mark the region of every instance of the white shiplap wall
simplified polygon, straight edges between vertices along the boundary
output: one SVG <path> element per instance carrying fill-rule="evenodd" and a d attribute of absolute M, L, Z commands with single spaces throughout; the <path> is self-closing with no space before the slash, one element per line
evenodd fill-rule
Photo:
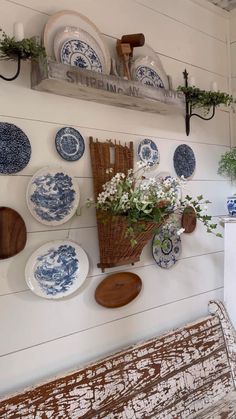
<path fill-rule="evenodd" d="M 27 226 L 28 240 L 26 249 L 14 258 L 0 262 L 0 393 L 4 394 L 79 365 L 123 346 L 194 319 L 207 313 L 207 303 L 209 299 L 222 297 L 223 277 L 223 240 L 207 235 L 199 224 L 195 234 L 182 236 L 183 249 L 181 260 L 171 270 L 162 270 L 156 266 L 151 256 L 150 244 L 145 248 L 140 262 L 132 267 L 128 266 L 121 269 L 131 270 L 140 275 L 143 281 L 143 290 L 137 299 L 123 308 L 110 310 L 98 306 L 94 300 L 94 291 L 97 285 L 107 274 L 103 275 L 96 265 L 99 258 L 95 217 L 92 209 L 84 211 L 81 217 L 76 217 L 59 228 L 47 228 L 32 218 L 26 206 L 25 198 L 26 188 L 31 176 L 41 167 L 47 165 L 62 165 L 77 177 L 83 203 L 92 193 L 92 183 L 88 141 L 90 134 L 101 139 L 114 138 L 124 141 L 133 140 L 136 148 L 140 140 L 146 137 L 154 139 L 160 149 L 161 159 L 159 170 L 169 171 L 174 175 L 172 156 L 177 145 L 187 143 L 193 148 L 197 161 L 196 174 L 186 186 L 186 192 L 196 195 L 202 193 L 212 201 L 211 212 L 215 217 L 225 213 L 224 201 L 230 190 L 230 183 L 217 175 L 217 166 L 220 155 L 230 147 L 230 114 L 224 110 L 219 110 L 215 119 L 209 122 L 193 119 L 189 139 L 185 136 L 183 115 L 162 116 L 125 110 L 37 92 L 30 90 L 30 66 L 26 63 L 18 80 L 12 83 L 0 82 L 0 120 L 16 124 L 26 132 L 32 144 L 32 157 L 28 166 L 16 176 L 0 176 L 0 205 L 14 207 L 24 218 Z M 186 66 L 200 87 L 209 89 L 212 81 L 217 81 L 220 90 L 228 91 L 229 82 L 228 18 L 213 7 L 205 9 L 199 2 L 185 0 L 0 0 L 0 26 L 10 35 L 14 21 L 23 21 L 27 36 L 40 34 L 49 15 L 64 9 L 76 10 L 88 16 L 100 29 L 109 44 L 125 33 L 144 32 L 148 43 L 159 53 L 167 73 L 172 75 L 174 87 L 182 83 L 182 72 Z M 49 301 L 38 298 L 28 290 L 24 280 L 24 266 L 30 254 L 48 240 L 69 238 L 78 242 L 87 251 L 90 263 L 89 275 L 82 289 L 70 298 L 60 301 Z M 69 163 L 61 160 L 54 149 L 54 137 L 58 129 L 65 125 L 72 125 L 78 128 L 85 139 L 87 148 L 84 156 L 79 162 Z M 14 70 L 14 64 L 0 63 L 1 72 Z"/>

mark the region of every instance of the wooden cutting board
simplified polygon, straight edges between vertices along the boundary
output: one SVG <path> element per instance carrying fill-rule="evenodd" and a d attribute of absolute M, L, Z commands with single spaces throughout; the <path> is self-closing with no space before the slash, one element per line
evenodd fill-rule
<path fill-rule="evenodd" d="M 10 208 L 6 207 L 0 207 L 0 259 L 5 259 L 13 256 L 17 254 L 24 249 L 26 242 L 27 236 L 26 227 L 24 221 L 20 215 L 14 210 Z"/>
<path fill-rule="evenodd" d="M 182 227 L 186 230 L 183 232 L 187 233 L 191 233 L 195 230 L 197 221 L 196 213 L 193 207 L 189 206 L 185 208 L 184 212 L 183 210 L 182 221 Z"/>
<path fill-rule="evenodd" d="M 115 308 L 123 306 L 127 304 L 137 297 L 140 292 L 142 287 L 142 283 L 141 278 L 137 275 L 133 273 L 129 272 L 120 272 L 108 276 L 100 283 L 96 289 L 95 294 L 95 298 L 98 303 L 103 306 L 109 308 Z"/>

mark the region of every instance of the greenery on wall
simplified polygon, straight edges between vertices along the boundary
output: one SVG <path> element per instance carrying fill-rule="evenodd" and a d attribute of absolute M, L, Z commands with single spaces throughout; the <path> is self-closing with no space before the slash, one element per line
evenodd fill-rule
<path fill-rule="evenodd" d="M 236 179 L 236 147 L 234 148 L 233 148 L 222 155 L 220 160 L 219 163 L 218 173 L 225 176 L 229 177 L 234 180 Z"/>
<path fill-rule="evenodd" d="M 16 41 L 14 37 L 9 37 L 5 32 L 0 29 L 0 36 L 1 34 L 0 43 L 0 60 L 13 60 L 18 59 L 19 55 L 23 60 L 32 59 L 36 59 L 40 57 L 45 57 L 46 55 L 45 48 L 39 44 L 39 42 L 34 38 L 25 38 L 21 41 Z"/>
<path fill-rule="evenodd" d="M 222 104 L 229 107 L 232 103 L 235 103 L 233 96 L 223 92 L 217 91 L 219 92 L 202 90 L 194 86 L 187 86 L 189 87 L 182 86 L 178 86 L 177 90 L 183 92 L 188 98 L 193 108 L 203 108 L 207 113 L 212 106 L 218 106 Z"/>

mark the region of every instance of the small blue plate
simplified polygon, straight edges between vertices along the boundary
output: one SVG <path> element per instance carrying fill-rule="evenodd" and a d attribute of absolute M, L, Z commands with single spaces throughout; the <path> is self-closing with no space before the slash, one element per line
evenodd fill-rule
<path fill-rule="evenodd" d="M 175 264 L 179 258 L 182 250 L 181 244 L 181 240 L 179 235 L 177 235 L 177 229 L 173 226 L 169 227 L 163 226 L 153 238 L 152 249 L 153 257 L 159 267 L 164 268 L 169 268 Z"/>
<path fill-rule="evenodd" d="M 185 144 L 182 144 L 176 148 L 173 159 L 174 165 L 175 170 L 178 177 L 184 176 L 185 178 L 189 178 L 194 173 L 196 165 L 196 161 L 194 153 L 191 147 Z"/>
<path fill-rule="evenodd" d="M 160 88 L 164 88 L 164 84 L 161 78 L 155 70 L 146 66 L 138 66 L 135 73 L 135 79 L 143 84 L 154 87 Z"/>
<path fill-rule="evenodd" d="M 0 122 L 0 173 L 5 174 L 11 174 L 16 173 L 24 169 L 27 165 L 30 159 L 31 155 L 31 146 L 28 138 L 24 132 L 19 128 L 13 124 L 10 123 Z"/>
<path fill-rule="evenodd" d="M 80 159 L 84 153 L 85 147 L 84 140 L 79 131 L 71 127 L 64 127 L 57 132 L 55 139 L 55 143 L 57 151 L 61 157 L 65 160 L 70 161 L 76 161 Z"/>
<path fill-rule="evenodd" d="M 151 168 L 156 166 L 159 162 L 159 152 L 157 147 L 155 143 L 150 139 L 144 139 L 139 143 L 138 150 L 138 155 L 141 161 L 147 164 L 147 166 Z"/>

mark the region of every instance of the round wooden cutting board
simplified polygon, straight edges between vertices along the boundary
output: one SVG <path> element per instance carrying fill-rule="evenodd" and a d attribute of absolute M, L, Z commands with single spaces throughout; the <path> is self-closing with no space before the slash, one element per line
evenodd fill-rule
<path fill-rule="evenodd" d="M 196 213 L 193 207 L 189 206 L 185 208 L 184 212 L 183 210 L 182 221 L 182 227 L 186 230 L 183 232 L 187 233 L 191 233 L 195 230 L 197 221 Z"/>
<path fill-rule="evenodd" d="M 14 210 L 10 208 L 6 207 L 0 207 L 0 259 L 5 259 L 13 256 L 17 254 L 24 249 L 26 242 L 27 235 L 26 231 L 26 227 L 24 221 L 20 215 Z"/>
<path fill-rule="evenodd" d="M 137 297 L 140 292 L 142 287 L 142 283 L 141 278 L 137 275 L 133 273 L 129 272 L 120 272 L 108 276 L 100 283 L 96 289 L 95 294 L 95 298 L 98 303 L 103 306 L 109 308 L 115 308 L 123 306 L 127 304 Z"/>

